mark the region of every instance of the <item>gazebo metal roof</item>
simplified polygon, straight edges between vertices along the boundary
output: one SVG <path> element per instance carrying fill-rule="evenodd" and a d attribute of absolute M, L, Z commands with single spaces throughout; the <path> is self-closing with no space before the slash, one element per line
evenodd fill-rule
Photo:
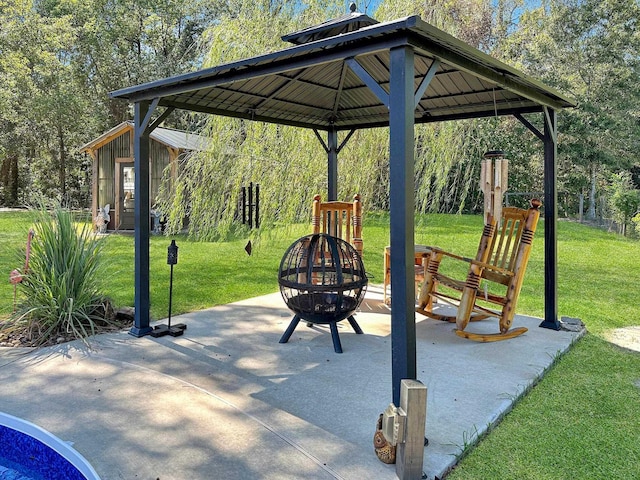
<path fill-rule="evenodd" d="M 398 406 L 401 379 L 416 379 L 416 350 L 414 272 L 414 124 L 420 123 L 514 114 L 544 145 L 545 283 L 545 317 L 541 327 L 560 329 L 557 314 L 557 243 L 556 234 L 557 204 L 556 173 L 557 125 L 556 110 L 575 105 L 569 98 L 520 72 L 413 16 L 382 23 L 356 15 L 347 16 L 283 37 L 295 43 L 307 42 L 275 52 L 112 92 L 110 96 L 134 102 L 136 190 L 135 324 L 131 334 L 138 336 L 149 334 L 149 249 L 148 146 L 149 134 L 176 108 L 199 112 L 314 129 L 328 155 L 328 200 L 335 200 L 337 192 L 337 155 L 355 129 L 389 126 L 390 177 L 390 243 L 394 258 L 390 268 L 393 281 L 393 301 L 391 307 L 391 333 L 393 401 Z M 539 121 L 531 121 L 523 115 L 536 112 L 542 113 Z M 339 146 L 338 131 L 350 131 Z M 152 121 L 158 107 L 166 108 Z M 319 134 L 326 130 L 326 143 Z"/>
<path fill-rule="evenodd" d="M 366 26 L 356 30 L 313 41 L 272 53 L 116 91 L 110 96 L 134 102 L 159 98 L 158 105 L 162 106 L 322 130 L 333 128 L 340 130 L 384 126 L 389 124 L 388 98 L 390 90 L 390 49 L 402 45 L 411 45 L 415 53 L 414 86 L 418 95 L 414 121 L 418 123 L 542 111 L 543 106 L 557 109 L 573 106 L 572 101 L 558 92 L 428 24 L 415 15 L 398 20 Z"/>
<path fill-rule="evenodd" d="M 287 35 L 281 36 L 282 40 L 298 45 L 347 33 L 358 30 L 364 27 L 380 23 L 376 20 L 362 13 L 356 11 L 356 6 L 353 2 L 350 6 L 350 13 L 326 21 L 316 26 L 309 27 Z"/>

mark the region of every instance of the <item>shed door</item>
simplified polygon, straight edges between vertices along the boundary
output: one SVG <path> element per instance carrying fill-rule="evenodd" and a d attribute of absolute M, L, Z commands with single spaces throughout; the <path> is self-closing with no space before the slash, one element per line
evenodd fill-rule
<path fill-rule="evenodd" d="M 117 193 L 116 198 L 116 210 L 117 214 L 116 223 L 116 228 L 126 230 L 133 230 L 135 225 L 134 212 L 135 199 L 134 196 L 134 183 L 135 175 L 133 162 L 117 162 L 116 189 Z"/>

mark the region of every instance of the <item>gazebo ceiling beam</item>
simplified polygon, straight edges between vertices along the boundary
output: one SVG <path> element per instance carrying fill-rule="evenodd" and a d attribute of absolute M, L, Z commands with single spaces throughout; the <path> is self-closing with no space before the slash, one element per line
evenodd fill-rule
<path fill-rule="evenodd" d="M 219 90 L 226 92 L 230 94 L 245 97 L 249 99 L 246 103 L 250 105 L 244 105 L 243 108 L 248 111 L 259 111 L 261 105 L 263 105 L 270 100 L 284 105 L 296 107 L 302 107 L 306 109 L 310 109 L 324 113 L 328 119 L 333 110 L 328 108 L 325 108 L 307 103 L 297 102 L 292 101 L 285 98 L 276 98 L 276 92 L 269 95 L 262 95 L 258 93 L 250 92 L 246 92 L 239 90 L 235 90 L 224 88 L 219 88 Z M 251 99 L 259 100 L 254 104 L 252 104 Z M 336 90 L 325 87 L 333 93 Z M 284 86 L 278 89 L 280 92 Z M 206 97 L 202 99 L 206 101 Z"/>
<path fill-rule="evenodd" d="M 471 95 L 483 95 L 491 93 L 498 92 L 504 90 L 499 87 L 495 89 L 472 90 L 433 96 L 424 96 L 418 100 L 420 103 L 425 102 L 429 102 L 445 100 L 453 100 L 455 101 L 459 98 L 465 98 Z M 484 105 L 481 101 L 480 105 Z M 493 110 L 493 105 L 490 109 Z"/>
<path fill-rule="evenodd" d="M 422 80 L 415 94 L 415 107 L 417 108 L 423 96 L 431 81 L 434 77 L 441 63 L 439 59 L 434 59 L 429 69 Z"/>
<path fill-rule="evenodd" d="M 144 116 L 141 120 L 140 127 L 141 131 L 140 135 L 147 135 L 153 130 L 148 126 L 150 126 L 152 115 L 155 110 L 159 104 L 160 98 L 156 96 L 152 100 Z M 138 134 L 137 130 L 135 134 Z"/>
<path fill-rule="evenodd" d="M 275 75 L 278 77 L 287 79 L 284 83 L 277 88 L 268 95 L 262 96 L 261 101 L 251 108 L 258 111 L 259 107 L 269 100 L 283 101 L 275 98 L 280 92 L 289 87 L 293 82 L 300 81 L 300 77 L 307 71 L 305 69 L 301 69 L 298 73 L 290 77 L 283 75 Z M 313 108 L 310 106 L 304 105 L 309 108 Z"/>
<path fill-rule="evenodd" d="M 440 115 L 434 115 L 433 112 L 428 112 L 415 120 L 418 123 L 431 123 L 435 122 L 459 120 L 494 117 L 495 115 L 493 111 L 483 111 L 481 112 L 475 111 L 456 113 L 451 113 Z M 520 114 L 541 112 L 542 108 L 537 105 L 531 105 L 529 106 L 499 110 L 498 115 L 502 116 Z"/>
<path fill-rule="evenodd" d="M 358 61 L 353 58 L 349 58 L 344 61 L 349 67 L 368 88 L 388 109 L 389 107 L 389 94 L 372 76 Z"/>
<path fill-rule="evenodd" d="M 526 127 L 535 135 L 541 140 L 544 141 L 544 134 L 536 127 L 524 117 L 523 117 L 521 113 L 517 113 L 513 115 Z"/>
<path fill-rule="evenodd" d="M 341 98 L 348 69 L 346 62 L 343 62 L 342 64 L 339 81 L 338 83 L 338 87 L 335 92 L 335 97 L 333 109 L 333 117 L 335 118 L 339 109 L 340 103 Z"/>
<path fill-rule="evenodd" d="M 148 128 L 150 133 L 151 132 L 156 128 L 173 112 L 174 108 L 175 107 L 167 107 L 162 114 L 158 117 L 150 124 Z"/>
<path fill-rule="evenodd" d="M 310 122 L 307 116 L 301 116 L 297 119 L 289 118 L 278 118 L 271 116 L 264 116 L 254 112 L 238 111 L 236 112 L 224 109 L 185 103 L 169 100 L 162 100 L 159 105 L 170 106 L 180 109 L 209 114 L 273 123 L 296 127 L 321 130 L 325 131 L 331 128 L 324 117 L 317 118 L 317 122 Z M 439 115 L 435 114 L 436 110 L 431 110 L 416 116 L 415 123 L 431 123 L 436 122 L 490 117 L 494 116 L 494 111 L 471 111 L 455 113 L 450 113 Z M 365 117 L 360 117 L 337 123 L 333 126 L 338 130 L 346 130 L 384 127 L 388 125 L 388 119 L 381 119 L 377 117 L 367 121 Z M 498 110 L 499 115 L 511 115 L 541 112 L 543 107 L 536 105 L 522 106 Z M 305 118 L 307 120 L 299 120 Z"/>
<path fill-rule="evenodd" d="M 179 109 L 196 112 L 250 120 L 260 121 L 268 123 L 275 123 L 290 126 L 313 129 L 326 130 L 329 128 L 325 118 L 319 118 L 317 123 L 309 121 L 302 121 L 289 118 L 280 118 L 272 116 L 264 116 L 254 112 L 240 111 L 235 111 L 227 110 L 222 108 L 191 104 L 168 100 L 161 103 L 164 106 L 172 106 Z M 342 129 L 348 129 L 353 127 L 347 126 Z M 299 116 L 299 118 L 307 118 L 307 116 Z"/>

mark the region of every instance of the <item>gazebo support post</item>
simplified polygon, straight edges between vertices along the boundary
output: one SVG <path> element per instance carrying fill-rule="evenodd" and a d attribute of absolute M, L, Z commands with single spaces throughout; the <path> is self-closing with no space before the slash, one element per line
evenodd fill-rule
<path fill-rule="evenodd" d="M 417 384 L 415 311 L 414 264 L 414 113 L 415 109 L 414 90 L 414 50 L 405 46 L 391 49 L 390 54 L 390 93 L 389 97 L 390 127 L 390 243 L 394 258 L 390 268 L 393 280 L 393 301 L 391 305 L 391 331 L 393 402 L 398 407 L 407 402 L 407 398 L 401 398 L 401 386 L 404 379 Z M 426 389 L 423 390 L 424 399 L 407 412 L 407 424 L 412 425 L 411 434 L 397 444 L 396 463 L 396 473 L 400 480 L 418 479 L 422 477 L 426 407 Z"/>
<path fill-rule="evenodd" d="M 400 383 L 402 379 L 416 379 L 416 355 L 414 261 L 414 151 L 414 59 L 413 50 L 407 46 L 391 49 L 390 117 L 390 244 L 394 259 L 391 265 L 391 276 L 394 280 L 393 289 L 394 300 L 391 305 L 391 318 L 393 403 L 399 406 L 400 394 Z"/>
<path fill-rule="evenodd" d="M 338 194 L 338 134 L 335 127 L 328 130 L 328 143 L 327 148 L 328 152 L 328 201 L 336 201 Z"/>
<path fill-rule="evenodd" d="M 560 330 L 560 324 L 558 320 L 557 289 L 557 185 L 556 179 L 557 175 L 557 163 L 556 159 L 557 149 L 557 118 L 555 110 L 548 107 L 543 107 L 544 127 L 544 197 L 545 247 L 545 317 L 540 327 Z"/>
<path fill-rule="evenodd" d="M 543 117 L 544 129 L 543 133 L 520 114 L 514 115 L 518 120 L 543 142 L 544 148 L 544 203 L 545 241 L 544 245 L 545 271 L 545 313 L 544 320 L 539 326 L 545 328 L 560 330 L 560 324 L 558 320 L 557 293 L 557 233 L 556 229 L 557 217 L 557 164 L 556 160 L 557 146 L 557 130 L 556 111 L 548 107 L 543 107 Z"/>
<path fill-rule="evenodd" d="M 148 127 L 151 115 L 157 106 L 157 102 L 140 101 L 134 104 L 134 181 L 135 203 L 134 207 L 135 229 L 134 233 L 135 255 L 135 276 L 134 280 L 135 290 L 134 302 L 135 307 L 134 324 L 129 333 L 134 336 L 139 337 L 149 334 L 152 330 L 150 326 L 150 280 L 149 243 L 150 225 L 149 214 L 150 210 L 149 187 L 149 131 Z"/>
<path fill-rule="evenodd" d="M 328 197 L 328 201 L 336 201 L 338 193 L 338 155 L 347 143 L 356 130 L 354 129 L 350 130 L 339 146 L 338 143 L 338 130 L 334 127 L 332 127 L 327 130 L 327 142 L 324 141 L 317 129 L 313 129 L 314 134 L 319 141 L 328 156 L 327 163 Z"/>

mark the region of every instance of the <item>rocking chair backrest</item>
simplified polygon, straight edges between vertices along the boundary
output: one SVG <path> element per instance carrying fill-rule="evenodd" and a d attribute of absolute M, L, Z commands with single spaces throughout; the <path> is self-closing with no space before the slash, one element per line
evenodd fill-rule
<path fill-rule="evenodd" d="M 502 221 L 498 230 L 491 240 L 485 262 L 513 273 L 513 277 L 518 277 L 519 272 L 526 270 L 532 242 L 540 214 L 539 209 L 541 202 L 535 198 L 531 203 L 532 207 L 528 209 L 521 209 L 513 207 L 507 207 L 502 210 Z M 484 270 L 483 277 L 489 280 L 506 285 L 512 277 L 492 270 Z"/>
<path fill-rule="evenodd" d="M 315 195 L 313 203 L 312 218 L 313 233 L 323 233 L 340 238 L 352 244 L 361 257 L 363 252 L 362 233 L 362 206 L 360 200 L 360 194 L 355 194 L 353 202 L 342 202 L 338 201 L 322 202 L 320 195 Z"/>

